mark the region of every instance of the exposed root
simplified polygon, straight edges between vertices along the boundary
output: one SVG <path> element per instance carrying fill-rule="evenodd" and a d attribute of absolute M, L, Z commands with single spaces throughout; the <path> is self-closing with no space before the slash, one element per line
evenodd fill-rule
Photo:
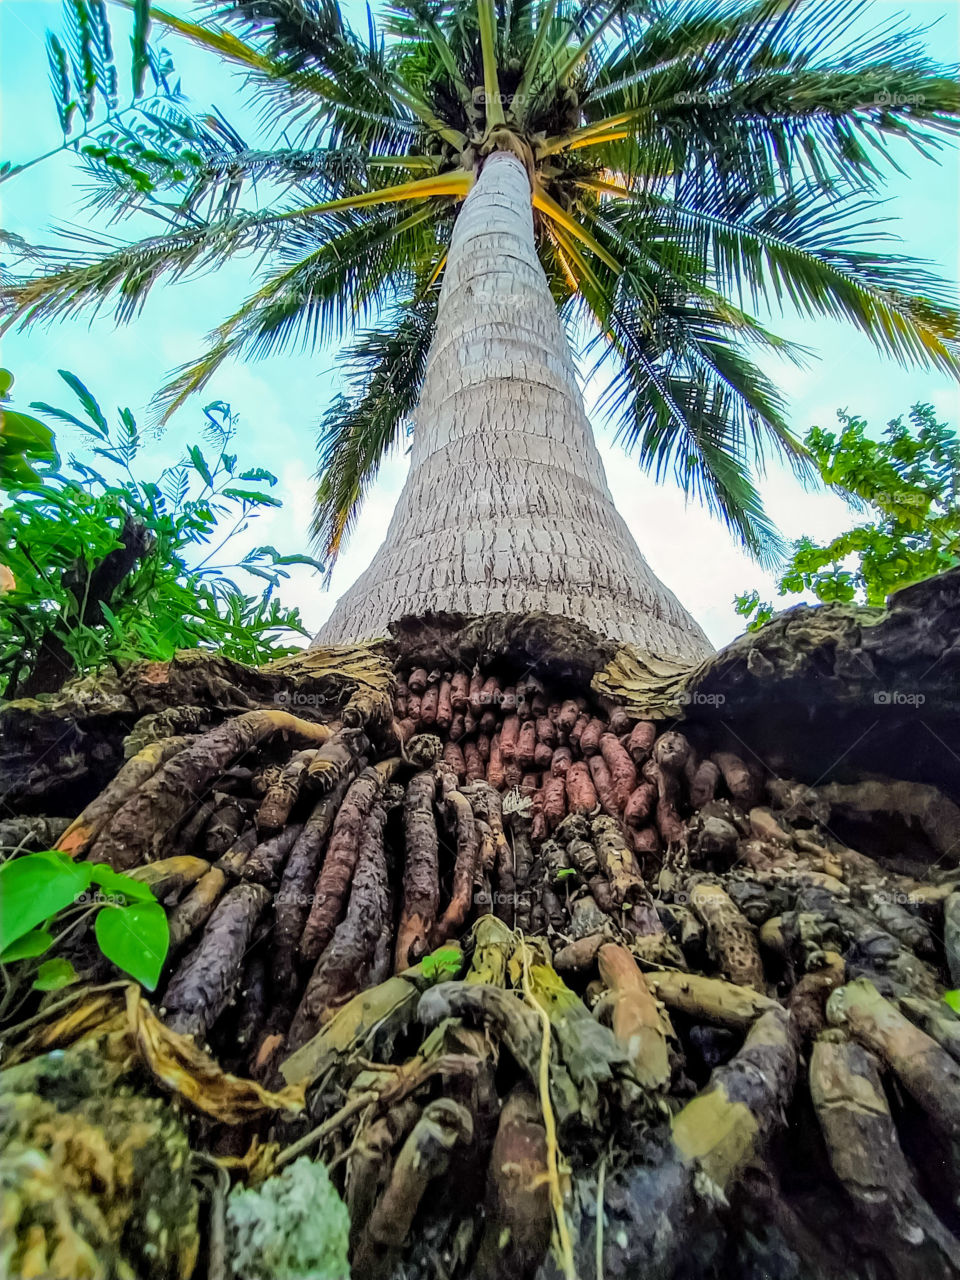
<path fill-rule="evenodd" d="M 877 1248 L 890 1254 L 899 1275 L 952 1275 L 960 1271 L 960 1244 L 938 1219 L 918 1191 L 900 1146 L 885 1095 L 878 1065 L 872 1055 L 855 1042 L 823 1038 L 814 1045 L 810 1065 L 810 1090 L 833 1170 L 845 1188 Z"/>
<path fill-rule="evenodd" d="M 766 775 L 694 717 L 667 729 L 648 717 L 683 689 L 682 676 L 626 655 L 609 662 L 594 689 L 555 662 L 530 670 L 515 665 L 510 637 L 468 627 L 451 651 L 439 632 L 401 633 L 397 672 L 369 647 L 273 666 L 248 687 L 235 671 L 192 684 L 189 718 L 155 701 L 129 745 L 140 748 L 77 819 L 49 821 L 62 847 L 133 872 L 167 908 L 173 942 L 157 998 L 158 1016 L 132 986 L 28 997 L 21 1026 L 3 1029 L 9 1060 L 91 1045 L 119 1072 L 141 1066 L 140 1078 L 184 1099 L 195 1146 L 216 1151 L 233 1178 L 258 1181 L 306 1154 L 324 1159 L 351 1212 L 354 1273 L 394 1280 L 755 1273 L 764 1248 L 784 1251 L 793 1274 L 848 1280 L 847 1235 L 868 1253 L 877 1280 L 960 1272 L 951 1203 L 960 1194 L 960 1021 L 941 997 L 960 975 L 960 877 L 954 867 L 924 871 L 943 847 L 951 803 L 929 788 L 869 780 L 815 787 Z M 891 813 L 909 835 L 911 858 L 855 846 L 856 822 Z M 259 708 L 278 683 L 326 690 L 316 705 L 329 725 Z M 106 972 L 90 937 L 76 930 L 66 951 L 84 975 Z M 784 1115 L 818 1117 L 826 1148 L 783 1132 Z M 204 729 L 194 738 L 158 737 L 175 726 Z M 611 700 L 617 678 L 632 716 Z"/>
<path fill-rule="evenodd" d="M 556 1121 L 550 1096 L 550 1067 L 551 1027 L 549 1015 L 533 994 L 530 979 L 528 950 L 521 937 L 522 975 L 524 996 L 540 1017 L 542 1032 L 537 1078 L 540 1106 L 544 1124 L 547 1173 L 559 1259 L 566 1280 L 578 1280 L 572 1252 L 569 1229 L 564 1208 L 560 1176 L 560 1154 L 557 1139 Z"/>

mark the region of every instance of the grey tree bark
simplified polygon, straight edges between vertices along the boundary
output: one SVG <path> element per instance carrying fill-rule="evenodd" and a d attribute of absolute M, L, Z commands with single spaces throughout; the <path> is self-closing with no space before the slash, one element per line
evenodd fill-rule
<path fill-rule="evenodd" d="M 404 615 L 444 610 L 469 614 L 539 611 L 575 618 L 601 634 L 665 656 L 699 660 L 713 650 L 703 631 L 649 568 L 612 501 L 576 377 L 572 357 L 535 248 L 530 184 L 522 161 L 506 152 L 489 156 L 457 219 L 440 297 L 438 323 L 415 421 L 410 471 L 384 541 L 368 568 L 339 601 L 314 643 L 326 645 L 386 635 L 387 623 Z"/>

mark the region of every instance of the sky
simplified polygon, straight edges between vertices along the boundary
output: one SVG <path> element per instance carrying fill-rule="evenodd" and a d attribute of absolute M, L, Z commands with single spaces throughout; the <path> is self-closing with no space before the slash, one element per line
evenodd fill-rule
<path fill-rule="evenodd" d="M 146 406 L 171 369 L 196 356 L 208 332 L 252 289 L 256 264 L 246 258 L 209 275 L 155 290 L 137 320 L 118 329 L 109 311 L 4 336 L 1 363 L 14 372 L 17 407 L 38 399 L 69 407 L 70 394 L 55 372 L 62 367 L 79 375 L 104 406 L 127 405 L 146 423 Z M 284 506 L 259 518 L 244 539 L 248 545 L 273 544 L 284 554 L 308 551 L 317 422 L 340 385 L 335 347 L 225 365 L 196 403 L 186 405 L 144 452 L 139 473 L 150 477 L 202 436 L 202 402 L 228 400 L 241 421 L 234 447 L 244 465 L 266 467 L 280 478 L 274 492 Z M 720 523 L 668 483 L 658 485 L 618 448 L 596 405 L 599 388 L 590 384 L 585 395 L 614 500 L 653 570 L 676 593 L 719 647 L 743 629 L 732 604 L 735 593 L 754 588 L 773 599 L 776 577 L 755 565 Z M 837 323 L 807 320 L 790 313 L 772 318 L 777 332 L 814 350 L 819 358 L 805 371 L 778 362 L 765 366 L 788 398 L 790 425 L 801 435 L 811 426 L 834 427 L 838 408 L 866 417 L 875 432 L 918 400 L 932 403 L 941 418 L 958 425 L 960 402 L 957 386 L 938 373 L 902 368 L 879 355 L 867 339 Z M 41 0 L 0 0 L 0 159 L 21 163 L 59 145 L 61 134 L 48 84 L 44 32 L 61 28 L 60 4 Z M 943 150 L 937 166 L 904 147 L 895 154 L 905 173 L 892 175 L 879 216 L 896 219 L 891 248 L 923 260 L 953 282 L 960 266 L 959 171 L 956 150 Z M 398 452 L 385 463 L 352 539 L 338 561 L 329 590 L 315 571 L 296 567 L 279 595 L 284 603 L 298 606 L 310 630 L 319 628 L 339 596 L 366 567 L 383 538 L 405 478 L 407 457 Z M 51 243 L 54 224 L 88 225 L 74 163 L 61 154 L 0 186 L 0 226 L 35 243 Z M 765 505 L 786 537 L 830 538 L 851 524 L 850 512 L 835 494 L 805 491 L 787 470 L 772 464 L 760 485 Z M 185 91 L 197 107 L 217 106 L 234 122 L 253 125 L 231 74 L 201 53 L 167 37 Z M 949 63 L 960 61 L 960 7 L 955 0 L 877 0 L 873 8 L 881 20 L 902 12 L 918 25 L 934 25 L 926 38 L 932 54 Z M 61 452 L 84 457 L 83 438 L 58 431 Z M 110 230 L 121 239 L 129 235 L 122 224 Z M 123 32 L 123 15 L 116 14 L 114 29 Z"/>

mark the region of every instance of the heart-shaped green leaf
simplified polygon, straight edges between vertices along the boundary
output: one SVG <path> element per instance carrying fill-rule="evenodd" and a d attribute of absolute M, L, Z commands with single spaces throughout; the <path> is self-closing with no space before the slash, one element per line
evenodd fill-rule
<path fill-rule="evenodd" d="M 106 906 L 98 913 L 95 923 L 95 934 L 102 953 L 118 967 L 128 973 L 150 991 L 155 989 L 169 946 L 169 927 L 165 912 L 159 904 L 143 902 L 122 907 Z"/>
<path fill-rule="evenodd" d="M 0 950 L 4 950 L 14 941 L 67 906 L 90 885 L 91 864 L 74 862 L 64 855 L 44 852 L 12 859 L 0 867 Z"/>

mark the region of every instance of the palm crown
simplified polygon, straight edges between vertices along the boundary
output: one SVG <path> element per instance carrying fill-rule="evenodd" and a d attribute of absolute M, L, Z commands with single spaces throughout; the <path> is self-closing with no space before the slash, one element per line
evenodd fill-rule
<path fill-rule="evenodd" d="M 619 440 L 659 477 L 667 473 L 721 515 L 762 559 L 778 546 L 751 479 L 770 447 L 804 468 L 804 453 L 786 424 L 783 400 L 750 355 L 773 351 L 798 360 L 803 355 L 756 318 L 763 309 L 787 302 L 808 315 L 846 319 L 892 356 L 958 374 L 957 321 L 944 285 L 911 260 L 882 251 L 869 202 L 891 159 L 887 143 L 906 139 L 927 156 L 958 128 L 960 97 L 954 77 L 926 56 L 916 35 L 894 24 L 851 38 L 869 6 L 850 0 L 659 0 L 589 3 L 402 0 L 355 32 L 333 0 L 218 0 L 200 24 L 154 9 L 151 19 L 241 68 L 260 113 L 267 141 L 252 148 L 221 118 L 192 119 L 173 101 L 149 113 L 149 138 L 114 132 L 113 148 L 86 148 L 98 205 L 117 216 L 147 207 L 167 223 L 163 233 L 127 246 L 51 253 L 44 267 L 8 290 L 13 317 L 38 320 L 115 299 L 117 319 L 130 319 L 155 282 L 207 268 L 240 251 L 260 254 L 264 279 L 242 306 L 215 329 L 207 353 L 176 373 L 159 398 L 169 415 L 231 355 L 266 355 L 294 339 L 310 343 L 352 336 L 350 393 L 336 398 L 322 421 L 315 533 L 331 564 L 385 453 L 396 443 L 417 400 L 436 323 L 437 298 L 453 221 L 487 154 L 509 149 L 522 159 L 530 175 L 539 257 L 564 320 L 588 323 Z"/>

